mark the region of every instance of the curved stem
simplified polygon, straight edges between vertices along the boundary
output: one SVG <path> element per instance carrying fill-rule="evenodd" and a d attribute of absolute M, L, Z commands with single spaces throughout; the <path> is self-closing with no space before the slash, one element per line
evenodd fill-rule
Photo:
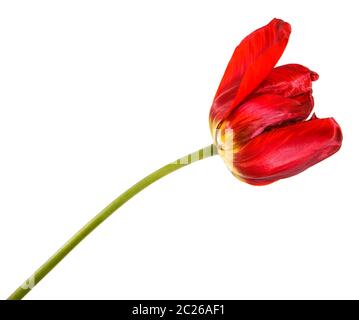
<path fill-rule="evenodd" d="M 211 145 L 179 159 L 172 163 L 166 165 L 150 174 L 138 182 L 123 193 L 113 201 L 99 213 L 83 227 L 71 238 L 52 256 L 38 269 L 18 288 L 9 296 L 8 300 L 20 300 L 35 286 L 68 254 L 87 236 L 121 206 L 138 193 L 154 182 L 167 175 L 189 164 L 197 161 L 217 154 L 216 148 L 212 145 Z"/>

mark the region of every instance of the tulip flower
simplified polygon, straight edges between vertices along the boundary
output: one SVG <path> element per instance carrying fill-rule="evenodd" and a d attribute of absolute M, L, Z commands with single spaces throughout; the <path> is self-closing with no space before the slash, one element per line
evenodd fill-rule
<path fill-rule="evenodd" d="M 319 119 L 313 114 L 314 100 L 312 94 L 312 82 L 318 79 L 318 74 L 299 64 L 291 64 L 275 67 L 286 47 L 291 31 L 290 24 L 278 19 L 273 19 L 270 23 L 247 36 L 236 48 L 229 62 L 214 98 L 209 118 L 213 144 L 168 164 L 149 175 L 128 189 L 100 212 L 71 238 L 12 294 L 8 299 L 21 299 L 40 281 L 72 250 L 88 235 L 120 207 L 135 195 L 157 180 L 193 162 L 218 154 L 222 157 L 232 173 L 241 180 L 253 185 L 265 185 L 297 174 L 332 155 L 340 149 L 342 141 L 342 134 L 339 125 L 333 118 Z"/>
<path fill-rule="evenodd" d="M 339 150 L 342 142 L 341 128 L 333 118 L 307 120 L 313 110 L 314 102 L 312 95 L 312 82 L 318 79 L 318 74 L 301 65 L 291 64 L 274 68 L 282 54 L 287 44 L 291 29 L 290 24 L 278 19 L 273 19 L 269 24 L 255 31 L 244 39 L 235 50 L 225 72 L 216 94 L 210 112 L 210 125 L 214 143 L 225 162 L 233 174 L 241 180 L 254 185 L 265 185 L 297 174 L 332 155 Z"/>

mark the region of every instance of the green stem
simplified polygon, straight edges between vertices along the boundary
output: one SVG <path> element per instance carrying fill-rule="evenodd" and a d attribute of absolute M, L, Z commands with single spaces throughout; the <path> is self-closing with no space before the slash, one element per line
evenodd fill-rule
<path fill-rule="evenodd" d="M 184 157 L 179 159 L 172 163 L 166 165 L 150 174 L 138 182 L 123 193 L 107 206 L 83 227 L 71 238 L 52 256 L 38 269 L 18 288 L 9 296 L 8 300 L 20 300 L 35 286 L 68 254 L 87 236 L 121 206 L 138 193 L 154 182 L 174 171 L 186 166 L 189 164 L 197 161 L 217 154 L 216 148 L 212 145 L 210 145 Z"/>

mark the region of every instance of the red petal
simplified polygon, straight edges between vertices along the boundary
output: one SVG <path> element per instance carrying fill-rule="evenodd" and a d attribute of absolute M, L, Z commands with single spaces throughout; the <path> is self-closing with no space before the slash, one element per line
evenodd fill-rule
<path fill-rule="evenodd" d="M 268 94 L 255 97 L 243 103 L 239 108 L 235 109 L 223 123 L 217 133 L 217 135 L 221 135 L 222 142 L 226 141 L 225 136 L 229 129 L 235 135 L 233 136 L 234 148 L 243 144 L 267 130 L 290 123 L 304 120 L 308 118 L 313 108 L 313 100 L 310 93 L 306 93 L 293 98 L 287 98 L 273 94 Z M 220 142 L 217 137 L 217 143 Z"/>
<path fill-rule="evenodd" d="M 342 135 L 340 127 L 332 117 L 325 119 L 315 119 L 276 129 L 258 136 L 249 142 L 234 155 L 233 164 L 235 173 L 242 179 L 251 184 L 258 185 L 268 184 L 280 179 L 286 178 L 297 174 L 332 155 L 340 149 L 342 141 Z"/>
<path fill-rule="evenodd" d="M 274 68 L 267 78 L 264 80 L 254 94 L 261 94 L 272 93 L 281 95 L 287 97 L 292 97 L 307 92 L 311 92 L 312 88 L 312 82 L 319 78 L 318 74 L 301 65 L 297 64 L 289 64 Z"/>
<path fill-rule="evenodd" d="M 249 35 L 237 46 L 227 67 L 214 99 L 210 114 L 211 124 L 215 126 L 220 122 L 246 97 L 267 77 L 281 56 L 287 44 L 291 29 L 290 24 L 278 19 L 273 19 L 269 24 L 255 31 Z"/>

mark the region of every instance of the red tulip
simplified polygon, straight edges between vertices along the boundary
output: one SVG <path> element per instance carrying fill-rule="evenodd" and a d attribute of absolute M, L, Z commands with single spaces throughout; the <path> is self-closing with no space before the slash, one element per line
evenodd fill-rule
<path fill-rule="evenodd" d="M 235 50 L 216 93 L 210 113 L 210 125 L 215 144 L 219 152 L 234 175 L 246 182 L 255 185 L 265 185 L 280 179 L 289 177 L 301 172 L 338 151 L 341 145 L 342 139 L 341 129 L 333 118 L 321 119 L 314 118 L 307 120 L 313 110 L 314 102 L 312 95 L 312 82 L 318 79 L 318 74 L 301 65 L 291 64 L 274 68 L 285 48 L 291 31 L 290 24 L 278 19 L 273 19 L 269 24 L 255 31 L 245 38 Z"/>

